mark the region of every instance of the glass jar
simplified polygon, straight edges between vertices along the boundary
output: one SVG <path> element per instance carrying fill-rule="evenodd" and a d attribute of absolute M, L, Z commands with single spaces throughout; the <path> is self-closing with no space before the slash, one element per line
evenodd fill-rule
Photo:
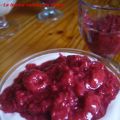
<path fill-rule="evenodd" d="M 120 5 L 119 0 L 110 0 L 106 1 L 102 0 L 79 0 L 79 20 L 80 30 L 83 37 L 91 50 L 97 54 L 101 55 L 105 57 L 112 57 L 120 53 Z"/>

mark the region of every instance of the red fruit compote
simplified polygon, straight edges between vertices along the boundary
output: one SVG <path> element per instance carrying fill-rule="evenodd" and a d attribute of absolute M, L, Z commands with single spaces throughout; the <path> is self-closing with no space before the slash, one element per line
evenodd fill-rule
<path fill-rule="evenodd" d="M 89 58 L 88 56 L 78 55 L 71 55 L 65 56 L 60 53 L 60 56 L 53 60 L 46 61 L 39 65 L 33 64 L 27 64 L 24 70 L 20 72 L 18 76 L 14 80 L 13 84 L 8 87 L 1 93 L 0 98 L 0 109 L 6 113 L 12 113 L 16 112 L 20 114 L 24 118 L 28 120 L 97 120 L 104 116 L 108 107 L 112 100 L 114 100 L 119 91 L 120 87 L 119 78 L 113 73 L 108 69 L 106 65 L 98 60 Z M 41 61 L 41 59 L 38 60 Z"/>
<path fill-rule="evenodd" d="M 88 44 L 89 48 L 94 52 L 98 54 L 107 57 L 105 56 L 110 57 L 111 57 L 119 53 L 120 53 L 120 15 L 107 15 L 103 17 L 97 18 L 95 20 L 90 18 L 89 15 L 85 15 L 83 18 L 83 22 L 81 24 L 81 28 L 83 36 Z"/>

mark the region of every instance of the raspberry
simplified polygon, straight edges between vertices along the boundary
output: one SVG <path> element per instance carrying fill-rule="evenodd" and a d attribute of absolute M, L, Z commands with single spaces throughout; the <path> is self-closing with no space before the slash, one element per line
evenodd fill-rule
<path fill-rule="evenodd" d="M 34 101 L 29 104 L 28 111 L 34 115 L 34 114 L 38 114 L 43 113 L 41 114 L 45 113 L 49 111 L 52 104 L 51 105 L 52 101 L 53 100 L 47 99 L 49 100 L 40 101 L 42 102 L 38 101 Z"/>
<path fill-rule="evenodd" d="M 74 86 L 74 76 L 73 71 L 69 69 L 68 71 L 64 73 L 61 79 L 61 82 L 62 86 L 66 87 L 67 86 Z"/>
<path fill-rule="evenodd" d="M 20 106 L 22 106 L 28 103 L 30 99 L 31 97 L 32 99 L 32 95 L 31 94 L 21 90 L 19 91 L 17 91 L 15 96 L 17 104 Z"/>
<path fill-rule="evenodd" d="M 104 82 L 106 78 L 105 71 L 104 72 L 104 67 L 99 65 L 98 63 L 95 63 L 94 66 L 97 66 L 95 67 L 92 66 L 90 70 L 90 74 L 89 72 L 88 76 L 87 80 L 88 79 L 86 84 L 86 88 L 96 90 L 94 89 L 98 89 Z"/>
<path fill-rule="evenodd" d="M 87 90 L 86 90 L 84 81 L 80 81 L 76 83 L 75 87 L 75 91 L 78 96 L 84 96 L 84 95 Z"/>
<path fill-rule="evenodd" d="M 92 116 L 89 116 L 89 117 L 87 116 L 88 113 L 85 114 L 84 112 L 81 111 L 77 111 L 74 116 L 74 119 L 73 120 L 91 120 L 92 119 Z M 72 119 L 71 119 L 72 120 Z"/>
<path fill-rule="evenodd" d="M 77 106 L 77 102 L 78 100 L 74 95 L 72 92 L 73 91 L 67 91 L 69 92 L 61 93 L 60 94 L 55 100 L 53 105 L 52 116 L 52 120 L 59 120 L 57 119 L 64 120 L 69 120 L 71 115 L 71 110 L 76 108 L 74 107 Z"/>
<path fill-rule="evenodd" d="M 88 93 L 86 96 L 85 100 L 85 104 L 84 109 L 86 112 L 89 112 L 93 114 L 93 115 L 97 115 L 100 109 L 101 104 L 101 100 L 99 96 L 98 96 L 93 93 Z"/>
<path fill-rule="evenodd" d="M 68 56 L 67 59 L 68 65 L 71 67 L 79 67 L 84 70 L 88 68 L 89 68 L 90 62 L 90 61 L 87 57 L 83 56 L 83 57 L 76 55 L 72 55 L 74 56 Z"/>
<path fill-rule="evenodd" d="M 37 67 L 36 64 L 27 64 L 26 67 L 27 70 L 35 69 Z"/>
<path fill-rule="evenodd" d="M 46 74 L 38 70 L 34 70 L 30 71 L 30 72 L 25 78 L 23 81 L 25 87 L 28 91 L 35 92 L 42 92 L 45 88 L 46 90 L 46 86 L 47 87 L 49 82 L 48 77 Z"/>

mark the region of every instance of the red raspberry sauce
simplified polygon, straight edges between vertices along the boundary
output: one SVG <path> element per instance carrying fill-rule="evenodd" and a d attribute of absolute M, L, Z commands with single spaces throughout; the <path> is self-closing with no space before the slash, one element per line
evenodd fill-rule
<path fill-rule="evenodd" d="M 104 116 L 107 108 L 109 104 L 116 96 L 120 88 L 120 85 L 117 77 L 112 74 L 105 66 L 105 65 L 98 61 L 91 61 L 88 57 L 84 56 L 71 55 L 66 57 L 61 55 L 61 56 L 54 60 L 46 62 L 41 65 L 30 64 L 26 66 L 26 69 L 20 73 L 18 77 L 14 81 L 14 82 L 10 87 L 6 88 L 0 96 L 0 102 L 1 108 L 4 112 L 9 113 L 17 112 L 21 114 L 20 115 L 28 120 L 88 120 L 88 116 L 90 116 L 89 120 L 95 120 L 100 118 Z"/>
<path fill-rule="evenodd" d="M 112 56 L 117 54 L 120 53 L 120 16 L 116 15 L 117 16 L 113 15 L 107 15 L 107 16 L 100 18 L 96 20 L 92 20 L 88 17 L 90 16 L 85 16 L 84 19 L 84 24 L 82 30 L 83 28 L 83 35 L 89 46 L 92 51 L 100 55 L 105 56 Z"/>

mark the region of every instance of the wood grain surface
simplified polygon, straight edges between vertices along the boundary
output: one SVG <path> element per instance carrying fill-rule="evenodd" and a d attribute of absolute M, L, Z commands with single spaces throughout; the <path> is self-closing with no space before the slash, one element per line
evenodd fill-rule
<path fill-rule="evenodd" d="M 56 48 L 74 48 L 81 49 L 89 51 L 89 50 L 84 40 L 81 36 L 79 32 L 78 19 L 78 1 L 76 0 L 61 0 L 61 3 L 64 3 L 64 7 L 59 8 L 64 12 L 64 16 L 59 20 L 55 22 L 43 22 L 39 21 L 36 17 L 37 13 L 40 12 L 40 8 L 25 7 L 19 8 L 14 8 L 14 10 L 6 17 L 11 20 L 16 20 L 20 26 L 20 30 L 12 37 L 8 39 L 1 41 L 0 42 L 0 77 L 1 77 L 5 74 L 7 70 L 17 62 L 26 57 L 34 53 L 39 52 L 45 50 Z M 116 61 L 120 62 L 120 55 L 119 55 L 115 57 Z M 26 1 L 29 2 L 28 0 Z"/>

